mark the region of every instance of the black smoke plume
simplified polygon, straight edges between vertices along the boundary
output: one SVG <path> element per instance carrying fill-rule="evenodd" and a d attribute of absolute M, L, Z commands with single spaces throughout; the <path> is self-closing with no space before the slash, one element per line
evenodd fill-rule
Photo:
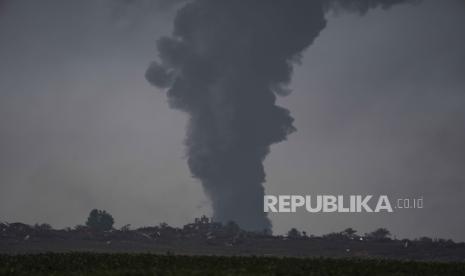
<path fill-rule="evenodd" d="M 285 140 L 288 135 L 296 130 L 288 110 L 275 104 L 277 95 L 288 95 L 286 86 L 291 79 L 293 64 L 299 61 L 300 55 L 314 40 L 325 26 L 325 12 L 335 7 L 363 12 L 379 5 L 384 7 L 404 1 L 330 0 L 196 0 L 187 4 L 179 10 L 175 19 L 173 36 L 159 39 L 157 46 L 160 60 L 151 64 L 146 73 L 147 80 L 156 87 L 166 88 L 170 106 L 187 112 L 190 116 L 186 140 L 188 164 L 193 176 L 200 180 L 207 195 L 211 200 L 215 219 L 221 221 L 234 220 L 246 229 L 255 230 L 271 229 L 271 224 L 263 210 L 263 202 L 265 175 L 263 164 L 272 144 Z"/>

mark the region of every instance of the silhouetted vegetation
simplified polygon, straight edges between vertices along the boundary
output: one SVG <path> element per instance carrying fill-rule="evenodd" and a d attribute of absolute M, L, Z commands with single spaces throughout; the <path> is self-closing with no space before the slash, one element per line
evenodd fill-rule
<path fill-rule="evenodd" d="M 0 275 L 7 275 L 140 275 L 171 275 L 175 276 L 198 275 L 298 275 L 330 275 L 357 276 L 364 275 L 368 276 L 383 275 L 410 276 L 419 275 L 423 276 L 436 275 L 452 276 L 465 275 L 465 263 L 412 262 L 381 260 L 339 259 L 325 259 L 319 258 L 313 259 L 295 258 L 257 257 L 186 256 L 141 254 L 106 254 L 84 253 L 67 253 L 60 254 L 22 255 L 16 256 L 0 255 Z"/>
<path fill-rule="evenodd" d="M 302 235 L 296 228 L 292 228 L 288 231 L 287 236 L 290 239 L 297 239 L 302 237 Z"/>
<path fill-rule="evenodd" d="M 384 241 L 389 240 L 391 235 L 390 231 L 385 228 L 379 228 L 374 231 L 366 235 L 368 239 L 371 239 L 377 241 Z"/>
<path fill-rule="evenodd" d="M 104 210 L 101 210 L 93 209 L 90 213 L 86 223 L 86 227 L 87 226 L 94 230 L 103 231 L 107 231 L 112 229 L 113 228 L 114 220 L 112 216 Z"/>
<path fill-rule="evenodd" d="M 465 243 L 456 243 L 452 240 L 434 239 L 427 237 L 412 240 L 391 238 L 391 232 L 383 227 L 363 235 L 357 235 L 357 230 L 350 228 L 321 236 L 309 235 L 304 231 L 294 228 L 290 229 L 285 236 L 273 235 L 268 231 L 252 232 L 241 229 L 239 225 L 232 221 L 225 224 L 211 220 L 205 216 L 197 218 L 193 222 L 180 227 L 173 227 L 164 222 L 154 226 L 131 228 L 129 224 L 123 226 L 118 229 L 113 228 L 114 219 L 106 211 L 92 210 L 87 221 L 86 225 L 78 225 L 74 228 L 54 229 L 49 224 L 37 224 L 32 226 L 21 223 L 0 223 L 0 253 L 21 253 L 55 251 L 144 252 L 151 252 L 164 253 L 168 251 L 178 254 L 254 255 L 275 256 L 300 256 L 313 257 L 320 256 L 340 258 L 344 257 L 371 258 L 376 257 L 402 259 L 455 261 L 465 261 Z"/>

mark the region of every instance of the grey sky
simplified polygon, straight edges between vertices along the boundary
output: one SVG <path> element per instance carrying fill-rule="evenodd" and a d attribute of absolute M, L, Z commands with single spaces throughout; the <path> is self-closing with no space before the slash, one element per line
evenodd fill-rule
<path fill-rule="evenodd" d="M 185 114 L 168 108 L 165 97 L 144 80 L 145 69 L 156 54 L 155 39 L 171 30 L 173 13 L 170 9 L 160 10 L 144 1 L 140 5 L 122 6 L 116 1 L 20 1 L 6 1 L 0 16 L 0 220 L 50 223 L 56 227 L 71 226 L 83 222 L 91 208 L 103 208 L 113 214 L 118 224 L 149 225 L 164 221 L 179 226 L 210 209 L 199 183 L 191 178 L 184 158 Z M 394 196 L 424 196 L 426 209 L 405 211 L 387 215 L 283 214 L 271 216 L 275 232 L 281 233 L 294 226 L 318 235 L 351 226 L 363 233 L 383 225 L 401 237 L 432 236 L 465 240 L 465 221 L 460 211 L 465 208 L 465 138 L 465 80 L 463 76 L 465 69 L 465 5 L 460 1 L 429 1 L 413 6 L 397 6 L 388 11 L 374 10 L 362 17 L 351 14 L 329 14 L 328 26 L 306 52 L 301 66 L 296 68 L 291 86 L 295 91 L 288 97 L 280 99 L 280 103 L 292 111 L 298 131 L 289 136 L 288 141 L 273 146 L 265 164 L 267 175 L 266 192 L 270 194 L 377 194 L 384 193 Z"/>

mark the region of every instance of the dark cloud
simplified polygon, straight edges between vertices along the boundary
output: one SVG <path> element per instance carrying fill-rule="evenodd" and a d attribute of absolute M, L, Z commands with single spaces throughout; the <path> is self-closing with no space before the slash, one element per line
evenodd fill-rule
<path fill-rule="evenodd" d="M 362 12 L 378 6 L 386 7 L 403 1 L 311 1 L 305 0 L 287 1 L 283 0 L 263 1 L 197 0 L 179 10 L 175 22 L 173 36 L 160 39 L 158 43 L 160 62 L 153 62 L 145 74 L 149 82 L 159 87 L 169 87 L 167 94 L 172 107 L 185 111 L 190 115 L 186 144 L 189 167 L 194 177 L 200 180 L 213 205 L 214 218 L 221 221 L 234 220 L 245 228 L 259 230 L 272 227 L 262 210 L 265 176 L 263 161 L 269 152 L 271 145 L 282 141 L 295 130 L 290 112 L 276 104 L 276 95 L 289 95 L 286 86 L 291 79 L 293 64 L 299 60 L 301 54 L 315 39 L 326 24 L 325 8 L 339 7 Z"/>
<path fill-rule="evenodd" d="M 238 221 L 243 227 L 259 230 L 272 227 L 261 208 L 264 191 L 262 184 L 266 179 L 262 162 L 268 153 L 271 144 L 285 140 L 287 135 L 295 130 L 288 110 L 276 105 L 276 95 L 273 88 L 283 86 L 290 81 L 293 61 L 314 39 L 326 24 L 320 3 L 305 1 L 275 1 L 271 2 L 257 1 L 244 2 L 236 1 L 197 1 L 186 6 L 178 12 L 175 22 L 174 37 L 159 40 L 158 47 L 164 71 L 154 62 L 145 75 L 151 83 L 162 87 L 171 80 L 162 77 L 176 75 L 168 94 L 171 106 L 190 113 L 187 141 L 189 166 L 193 176 L 201 180 L 206 193 L 212 200 L 215 219 L 223 221 L 228 220 Z"/>

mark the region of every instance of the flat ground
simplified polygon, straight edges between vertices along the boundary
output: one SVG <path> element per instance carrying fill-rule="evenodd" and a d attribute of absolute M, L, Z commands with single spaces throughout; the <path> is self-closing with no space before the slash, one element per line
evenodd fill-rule
<path fill-rule="evenodd" d="M 349 241 L 334 241 L 318 238 L 303 240 L 282 240 L 273 238 L 267 239 L 249 239 L 234 245 L 200 239 L 178 239 L 153 241 L 149 240 L 89 239 L 47 239 L 31 238 L 27 240 L 0 240 L 0 254 L 24 254 L 52 252 L 88 252 L 111 253 L 144 253 L 188 255 L 247 256 L 263 256 L 314 257 L 347 258 L 374 258 L 429 261 L 456 261 L 461 262 L 465 261 L 465 247 L 460 245 L 445 246 L 438 244 L 410 244 L 407 248 L 402 241 L 373 242 Z"/>
<path fill-rule="evenodd" d="M 364 276 L 383 275 L 412 276 L 445 275 L 450 276 L 465 275 L 465 263 L 413 262 L 373 259 L 338 259 L 304 258 L 252 257 L 200 256 L 160 255 L 146 254 L 113 254 L 91 253 L 49 253 L 34 255 L 0 255 L 0 275 L 151 275 L 261 275 L 325 275 Z"/>

